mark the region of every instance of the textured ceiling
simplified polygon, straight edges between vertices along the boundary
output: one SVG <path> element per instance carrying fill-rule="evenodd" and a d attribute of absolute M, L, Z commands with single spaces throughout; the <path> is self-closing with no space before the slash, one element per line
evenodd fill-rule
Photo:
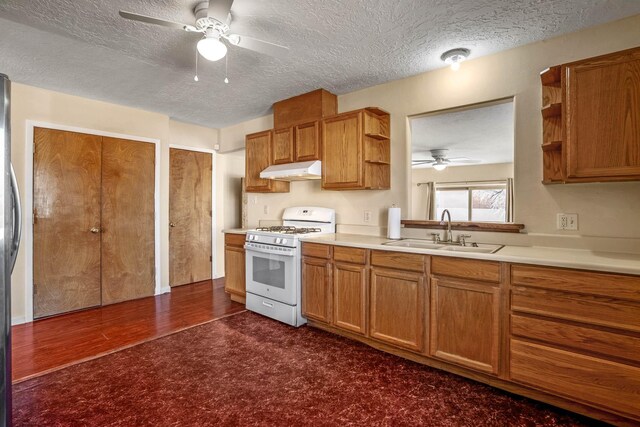
<path fill-rule="evenodd" d="M 513 162 L 514 154 L 514 110 L 513 103 L 510 99 L 508 102 L 486 104 L 472 109 L 460 110 L 422 116 L 411 120 L 412 144 L 412 160 L 431 160 L 430 149 L 448 149 L 447 158 L 464 157 L 477 161 L 482 164 L 509 163 Z"/>
<path fill-rule="evenodd" d="M 471 49 L 473 58 L 640 13 L 640 0 L 457 0 L 234 0 L 232 31 L 288 46 L 292 49 L 287 59 L 276 59 L 236 47 L 229 48 L 229 85 L 223 84 L 225 61 L 213 63 L 200 60 L 199 83 L 193 82 L 196 34 L 124 20 L 117 15 L 121 9 L 185 23 L 193 23 L 192 9 L 198 1 L 178 0 L 0 0 L 0 70 L 17 82 L 163 113 L 177 119 L 212 127 L 222 127 L 266 114 L 275 101 L 321 87 L 339 94 L 421 73 L 442 66 L 439 56 L 444 50 L 461 46 Z"/>

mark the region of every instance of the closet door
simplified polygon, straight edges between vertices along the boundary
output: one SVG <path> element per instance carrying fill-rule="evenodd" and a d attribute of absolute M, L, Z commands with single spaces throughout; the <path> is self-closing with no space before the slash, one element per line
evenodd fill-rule
<path fill-rule="evenodd" d="M 100 245 L 101 137 L 97 136 L 49 129 L 34 128 L 34 222 L 33 226 L 34 262 L 34 318 L 35 318 L 101 305 L 100 267 L 101 259 Z"/>
<path fill-rule="evenodd" d="M 208 153 L 170 148 L 170 182 L 169 207 L 170 227 L 169 231 L 170 281 L 170 286 L 177 286 L 211 279 L 212 253 L 212 155 Z"/>
<path fill-rule="evenodd" d="M 154 295 L 155 285 L 154 192 L 155 184 L 155 145 L 151 143 L 104 137 L 102 147 L 102 305 Z"/>

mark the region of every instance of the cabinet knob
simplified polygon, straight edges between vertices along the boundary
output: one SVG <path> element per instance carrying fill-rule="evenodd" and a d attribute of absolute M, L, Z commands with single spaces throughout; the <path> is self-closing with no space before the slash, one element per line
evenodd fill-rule
<path fill-rule="evenodd" d="M 169 225 L 171 228 L 175 227 L 175 224 L 172 222 L 170 222 Z"/>
<path fill-rule="evenodd" d="M 100 232 L 100 228 L 94 227 L 92 227 L 89 231 L 92 233 L 96 234 Z"/>

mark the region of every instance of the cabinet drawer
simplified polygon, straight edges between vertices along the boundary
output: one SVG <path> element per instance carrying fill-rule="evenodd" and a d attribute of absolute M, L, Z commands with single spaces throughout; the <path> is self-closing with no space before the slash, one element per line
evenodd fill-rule
<path fill-rule="evenodd" d="M 331 245 L 312 243 L 308 243 L 304 242 L 302 246 L 302 255 L 304 256 L 320 258 L 329 259 L 331 256 Z"/>
<path fill-rule="evenodd" d="M 444 257 L 432 256 L 431 268 L 432 274 L 472 280 L 478 280 L 496 283 L 500 283 L 501 279 L 500 266 L 500 262 L 486 261 L 482 261 L 470 259 Z"/>
<path fill-rule="evenodd" d="M 423 272 L 425 264 L 425 256 L 421 255 L 409 254 L 397 252 L 381 251 L 372 251 L 371 258 L 371 265 L 409 271 Z"/>
<path fill-rule="evenodd" d="M 640 417 L 640 368 L 578 354 L 541 345 L 528 343 L 517 340 L 511 340 L 510 355 L 511 380 L 610 410 L 615 410 L 631 415 L 636 419 Z"/>
<path fill-rule="evenodd" d="M 512 311 L 546 316 L 561 319 L 571 320 L 593 325 L 597 325 L 640 332 L 640 303 L 628 302 L 593 296 L 554 292 L 545 290 L 521 287 L 514 287 L 511 294 L 511 307 Z"/>
<path fill-rule="evenodd" d="M 334 260 L 344 262 L 359 264 L 366 264 L 366 250 L 364 249 L 348 247 L 341 247 L 335 246 L 333 256 Z"/>
<path fill-rule="evenodd" d="M 625 334 L 621 334 L 572 324 L 534 317 L 512 314 L 511 319 L 511 335 L 515 336 L 532 339 L 580 351 L 595 353 L 610 357 L 625 359 L 640 363 L 640 337 Z"/>
<path fill-rule="evenodd" d="M 636 301 L 640 301 L 640 277 L 564 269 L 518 265 L 512 265 L 511 270 L 511 285 L 522 285 L 552 290 L 574 292 Z"/>
<path fill-rule="evenodd" d="M 232 246 L 240 247 L 244 247 L 246 236 L 245 234 L 240 234 L 226 233 L 225 236 L 225 245 Z"/>

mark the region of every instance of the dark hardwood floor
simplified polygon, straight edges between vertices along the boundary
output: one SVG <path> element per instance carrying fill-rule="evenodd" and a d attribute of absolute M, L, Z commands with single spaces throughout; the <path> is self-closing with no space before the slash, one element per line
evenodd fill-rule
<path fill-rule="evenodd" d="M 244 305 L 231 301 L 221 285 L 223 279 L 219 279 L 173 288 L 171 293 L 66 314 L 12 327 L 12 381 L 17 382 L 45 372 L 153 339 L 224 316 L 245 310 Z"/>

